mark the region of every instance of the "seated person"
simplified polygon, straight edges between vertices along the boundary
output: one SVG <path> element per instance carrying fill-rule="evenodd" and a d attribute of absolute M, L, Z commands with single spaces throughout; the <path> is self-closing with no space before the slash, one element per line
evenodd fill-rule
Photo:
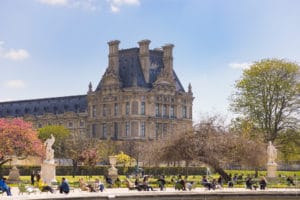
<path fill-rule="evenodd" d="M 63 176 L 62 181 L 62 182 L 60 186 L 59 187 L 60 193 L 64 193 L 68 194 L 70 190 L 69 185 L 65 178 Z"/>
<path fill-rule="evenodd" d="M 179 189 L 186 190 L 185 185 L 185 181 L 183 180 L 181 175 L 178 176 L 178 180 L 175 185 L 175 187 L 177 184 L 177 187 L 174 188 L 176 189 L 181 190 Z"/>
<path fill-rule="evenodd" d="M 83 178 L 80 178 L 79 181 L 79 186 L 82 191 L 85 191 L 96 192 L 94 188 L 91 184 L 88 184 L 84 182 Z"/>
<path fill-rule="evenodd" d="M 111 188 L 113 183 L 112 179 L 110 177 L 106 176 L 105 177 L 106 183 L 107 183 L 109 188 Z"/>
<path fill-rule="evenodd" d="M 249 176 L 246 181 L 246 189 L 251 189 L 252 191 L 253 187 L 252 188 L 253 184 L 253 183 L 251 178 Z"/>
<path fill-rule="evenodd" d="M 201 179 L 201 184 L 209 190 L 213 188 L 212 184 L 210 183 L 206 177 L 207 176 L 203 176 L 202 181 Z"/>
<path fill-rule="evenodd" d="M 103 192 L 104 188 L 104 184 L 97 178 L 96 180 L 95 178 L 95 182 L 94 187 L 97 189 L 99 189 L 99 191 Z"/>
<path fill-rule="evenodd" d="M 235 180 L 231 178 L 229 182 L 228 180 L 228 188 L 233 188 L 234 187 L 234 183 L 237 183 L 234 181 Z"/>
<path fill-rule="evenodd" d="M 259 182 L 260 188 L 261 190 L 265 190 L 266 186 L 267 186 L 267 182 L 265 178 L 266 177 L 262 177 L 260 181 Z"/>
<path fill-rule="evenodd" d="M 293 178 L 290 176 L 288 176 L 287 180 L 287 184 L 290 185 L 296 186 L 295 185 Z"/>
<path fill-rule="evenodd" d="M 0 179 L 0 190 L 1 190 L 5 192 L 6 192 L 7 196 L 12 196 L 10 187 L 6 184 L 6 178 L 2 177 Z"/>
<path fill-rule="evenodd" d="M 145 190 L 146 190 L 146 188 L 141 182 L 140 184 L 139 178 L 136 178 L 135 183 L 134 182 L 135 187 L 138 191 Z"/>
<path fill-rule="evenodd" d="M 222 189 L 222 187 L 218 182 L 216 179 L 213 179 L 211 184 L 212 186 L 212 188 L 213 190 L 218 189 Z"/>
<path fill-rule="evenodd" d="M 143 188 L 139 186 L 141 185 L 136 185 L 133 183 L 127 178 L 125 179 L 125 183 L 129 190 L 137 189 L 139 191 L 143 190 L 141 189 Z"/>
<path fill-rule="evenodd" d="M 154 191 L 152 187 L 150 185 L 149 187 L 148 178 L 146 175 L 143 180 L 143 183 L 142 183 L 144 190 L 149 191 L 149 190 Z"/>
<path fill-rule="evenodd" d="M 121 185 L 121 181 L 117 176 L 117 179 L 115 181 L 115 185 L 119 188 Z"/>
<path fill-rule="evenodd" d="M 163 175 L 161 176 L 160 177 L 158 180 L 157 179 L 159 187 L 162 192 L 165 186 L 166 181 L 165 180 Z"/>
<path fill-rule="evenodd" d="M 40 176 L 40 175 L 39 173 L 36 177 L 36 187 L 39 188 L 40 191 L 45 192 L 49 192 L 53 193 L 53 189 L 45 183 L 43 182 Z"/>
<path fill-rule="evenodd" d="M 192 180 L 191 182 L 187 182 L 186 184 L 186 188 L 190 191 L 192 190 L 194 183 Z"/>

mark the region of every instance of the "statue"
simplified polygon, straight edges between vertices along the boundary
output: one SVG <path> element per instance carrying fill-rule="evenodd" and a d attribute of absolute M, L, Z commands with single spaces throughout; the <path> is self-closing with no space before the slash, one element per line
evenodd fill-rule
<path fill-rule="evenodd" d="M 45 141 L 46 151 L 46 161 L 53 161 L 54 159 L 54 150 L 52 148 L 53 143 L 54 145 L 55 139 L 54 137 L 51 133 L 51 138 L 49 138 Z"/>
<path fill-rule="evenodd" d="M 52 148 L 53 143 L 54 145 L 55 139 L 54 137 L 51 133 L 51 137 L 46 140 L 44 144 L 46 148 L 46 157 L 41 166 L 41 177 L 44 182 L 48 184 L 50 184 L 53 182 L 57 182 L 55 178 L 56 172 L 56 167 L 54 157 L 54 151 Z"/>
<path fill-rule="evenodd" d="M 268 162 L 269 163 L 275 163 L 275 159 L 277 158 L 277 150 L 274 145 L 273 145 L 271 141 L 269 141 L 269 144 L 267 148 Z"/>

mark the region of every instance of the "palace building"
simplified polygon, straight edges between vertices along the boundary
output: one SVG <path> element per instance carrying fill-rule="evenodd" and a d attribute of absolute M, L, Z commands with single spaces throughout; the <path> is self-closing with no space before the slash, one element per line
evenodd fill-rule
<path fill-rule="evenodd" d="M 89 84 L 87 94 L 82 95 L 14 101 L 4 102 L 0 102 L 0 118 L 7 118 L 22 117 L 24 120 L 32 122 L 35 128 L 40 128 L 47 125 L 62 125 L 68 128 L 73 134 L 82 134 L 92 138 L 120 140 L 135 139 L 158 139 L 167 134 L 170 134 L 178 130 L 183 132 L 192 128 L 192 104 L 194 98 L 190 84 L 187 93 L 182 85 L 173 68 L 173 44 L 163 45 L 161 49 L 149 49 L 150 40 L 143 40 L 138 42 L 139 47 L 127 49 L 119 49 L 119 40 L 109 41 L 108 66 L 102 78 L 97 86 L 93 90 L 92 83 Z"/>

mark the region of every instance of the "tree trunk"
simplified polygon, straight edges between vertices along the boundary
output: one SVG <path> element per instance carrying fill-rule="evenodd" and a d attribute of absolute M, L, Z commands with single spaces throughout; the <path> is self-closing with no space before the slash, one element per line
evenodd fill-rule
<path fill-rule="evenodd" d="M 258 169 L 259 168 L 255 167 L 255 178 L 259 177 L 258 176 Z"/>
<path fill-rule="evenodd" d="M 76 173 L 77 167 L 78 162 L 76 160 L 72 160 L 73 167 L 72 174 L 73 178 L 74 178 Z"/>
<path fill-rule="evenodd" d="M 226 183 L 229 181 L 230 181 L 230 176 L 225 172 L 223 168 L 221 168 L 217 159 L 211 157 L 209 158 L 203 158 L 203 161 L 201 158 L 200 161 L 202 161 L 211 166 L 215 171 L 216 172 L 220 174 Z"/>

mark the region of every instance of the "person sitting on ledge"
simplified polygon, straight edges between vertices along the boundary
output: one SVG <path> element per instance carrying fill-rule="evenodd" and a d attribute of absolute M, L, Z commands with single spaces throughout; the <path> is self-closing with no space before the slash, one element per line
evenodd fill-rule
<path fill-rule="evenodd" d="M 262 177 L 260 181 L 259 182 L 260 188 L 261 190 L 265 190 L 266 186 L 267 186 L 267 182 L 265 178 L 266 177 Z"/>
<path fill-rule="evenodd" d="M 94 188 L 91 184 L 88 184 L 84 182 L 83 178 L 80 178 L 79 181 L 79 186 L 82 191 L 85 191 L 96 192 Z"/>
<path fill-rule="evenodd" d="M 290 176 L 288 176 L 287 180 L 287 184 L 290 186 L 291 185 L 295 186 L 294 179 Z"/>
<path fill-rule="evenodd" d="M 206 177 L 207 176 L 203 176 L 201 183 L 202 185 L 208 189 L 208 190 L 213 189 L 213 187 L 211 183 L 210 183 Z"/>
<path fill-rule="evenodd" d="M 251 176 L 250 178 L 249 176 L 246 180 L 246 189 L 251 189 L 252 191 L 253 187 L 253 184 Z"/>
<path fill-rule="evenodd" d="M 53 193 L 53 189 L 45 183 L 42 181 L 40 174 L 39 173 L 36 177 L 36 185 L 39 189 L 40 191 L 45 192 L 49 192 Z"/>
<path fill-rule="evenodd" d="M 65 178 L 63 176 L 62 181 L 62 182 L 60 186 L 59 187 L 60 193 L 64 193 L 68 194 L 70 189 L 69 186 L 69 185 Z"/>
<path fill-rule="evenodd" d="M 6 178 L 2 177 L 0 179 L 0 190 L 1 190 L 5 192 L 6 192 L 7 196 L 12 196 L 10 187 L 6 184 Z"/>
<path fill-rule="evenodd" d="M 94 186 L 96 187 L 94 188 L 100 191 L 103 192 L 104 188 L 104 184 L 97 178 L 95 180 Z"/>

